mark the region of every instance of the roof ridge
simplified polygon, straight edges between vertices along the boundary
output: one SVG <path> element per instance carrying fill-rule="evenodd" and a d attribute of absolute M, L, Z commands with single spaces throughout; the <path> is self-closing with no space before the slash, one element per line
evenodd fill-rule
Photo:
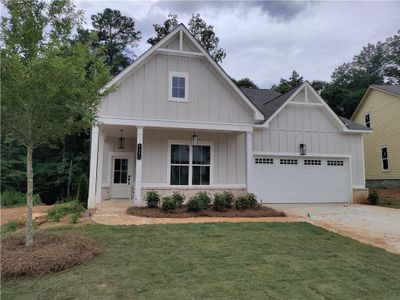
<path fill-rule="evenodd" d="M 303 85 L 303 83 L 299 85 L 298 86 L 291 89 L 285 93 L 277 96 L 277 97 L 274 98 L 264 103 L 263 106 L 266 104 L 268 104 L 277 99 L 280 97 L 281 97 L 288 94 L 288 93 L 292 92 L 298 88 Z"/>

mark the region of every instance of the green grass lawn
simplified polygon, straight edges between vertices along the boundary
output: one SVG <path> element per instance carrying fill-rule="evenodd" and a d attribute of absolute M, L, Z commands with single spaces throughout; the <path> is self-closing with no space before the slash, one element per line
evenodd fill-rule
<path fill-rule="evenodd" d="M 52 229 L 52 231 L 81 233 L 93 237 L 104 246 L 104 253 L 85 265 L 75 267 L 65 272 L 32 279 L 21 279 L 3 283 L 1 291 L 2 299 L 224 299 L 400 299 L 400 256 L 360 243 L 306 223 L 219 223 L 211 224 L 124 226 L 109 226 L 93 225 Z"/>

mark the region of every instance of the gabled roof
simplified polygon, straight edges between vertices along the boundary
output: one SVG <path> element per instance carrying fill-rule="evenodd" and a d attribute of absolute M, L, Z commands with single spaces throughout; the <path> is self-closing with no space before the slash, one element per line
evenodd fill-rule
<path fill-rule="evenodd" d="M 373 88 L 387 92 L 400 96 L 400 85 L 372 85 L 369 87 Z"/>
<path fill-rule="evenodd" d="M 182 54 L 195 55 L 202 58 L 211 65 L 214 70 L 226 83 L 239 98 L 253 111 L 255 120 L 258 121 L 264 121 L 264 116 L 254 103 L 242 92 L 227 74 L 218 63 L 216 63 L 210 55 L 193 36 L 185 26 L 185 25 L 181 23 L 171 32 L 163 38 L 156 44 L 150 48 L 140 56 L 129 66 L 116 76 L 108 83 L 105 86 L 102 90 L 109 88 L 117 84 L 130 75 L 133 71 L 144 63 L 153 53 L 159 49 L 161 51 L 160 47 L 164 45 L 176 35 L 179 34 L 182 36 L 183 33 L 197 48 L 201 52 L 197 53 L 182 51 Z"/>
<path fill-rule="evenodd" d="M 383 92 L 391 94 L 395 96 L 399 96 L 400 98 L 400 85 L 370 85 L 367 89 L 364 94 L 353 113 L 351 117 L 351 119 L 354 119 L 359 110 L 365 101 L 367 97 L 367 96 L 372 89 L 378 90 Z"/>
<path fill-rule="evenodd" d="M 256 105 L 259 110 L 263 112 L 263 104 L 267 101 L 271 100 L 281 95 L 279 92 L 272 90 L 267 89 L 249 88 L 240 88 L 245 95 Z"/>
<path fill-rule="evenodd" d="M 281 94 L 275 91 L 266 89 L 260 89 L 240 88 L 258 108 L 263 112 L 265 116 L 267 121 L 269 120 L 282 109 L 287 102 L 305 86 L 307 86 L 312 89 L 311 85 L 307 82 L 296 87 L 284 94 Z M 337 116 L 321 98 L 323 105 L 328 112 L 339 122 L 344 125 L 350 131 L 371 131 L 371 129 L 367 127 L 342 117 Z"/>

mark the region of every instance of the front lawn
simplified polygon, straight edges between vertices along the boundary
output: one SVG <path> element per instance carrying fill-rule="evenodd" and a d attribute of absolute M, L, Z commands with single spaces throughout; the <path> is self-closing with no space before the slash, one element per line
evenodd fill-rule
<path fill-rule="evenodd" d="M 91 225 L 76 227 L 53 228 L 52 231 L 81 233 L 97 239 L 104 247 L 102 254 L 85 264 L 57 274 L 50 274 L 40 278 L 14 280 L 2 284 L 2 299 L 207 299 L 264 299 L 268 298 L 283 299 L 356 299 L 396 299 L 400 294 L 400 256 L 360 243 L 306 223 L 216 223 L 210 224 L 123 226 Z"/>

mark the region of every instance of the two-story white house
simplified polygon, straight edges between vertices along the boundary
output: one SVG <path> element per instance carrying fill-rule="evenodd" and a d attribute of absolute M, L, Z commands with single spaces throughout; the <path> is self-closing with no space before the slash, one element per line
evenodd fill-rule
<path fill-rule="evenodd" d="M 283 95 L 273 91 L 260 89 L 240 89 L 200 45 L 182 23 L 168 35 L 142 55 L 132 64 L 107 84 L 106 88 L 116 86 L 115 91 L 105 96 L 98 112 L 99 125 L 92 128 L 89 194 L 88 205 L 91 209 L 101 202 L 111 199 L 125 199 L 135 205 L 143 205 L 145 192 L 151 190 L 157 190 L 162 194 L 169 194 L 175 191 L 183 191 L 188 197 L 198 190 L 205 190 L 212 194 L 217 191 L 228 190 L 238 194 L 246 191 L 255 193 L 261 203 L 273 203 L 352 202 L 359 193 L 365 194 L 363 135 L 371 129 L 337 116 L 307 82 Z"/>

